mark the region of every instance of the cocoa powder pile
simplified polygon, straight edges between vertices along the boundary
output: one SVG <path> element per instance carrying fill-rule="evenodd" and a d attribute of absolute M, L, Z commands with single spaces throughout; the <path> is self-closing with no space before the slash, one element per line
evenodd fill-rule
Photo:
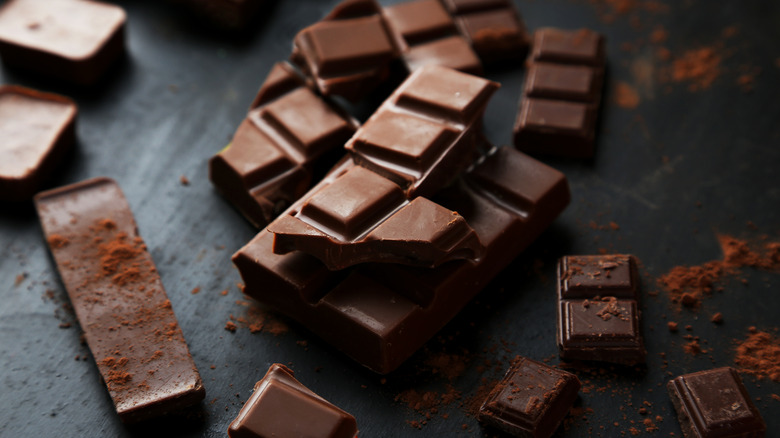
<path fill-rule="evenodd" d="M 747 339 L 739 342 L 736 351 L 735 364 L 739 366 L 741 372 L 747 373 L 755 376 L 761 379 L 767 378 L 775 382 L 780 382 L 780 339 L 766 331 L 759 331 L 754 327 L 750 327 Z"/>

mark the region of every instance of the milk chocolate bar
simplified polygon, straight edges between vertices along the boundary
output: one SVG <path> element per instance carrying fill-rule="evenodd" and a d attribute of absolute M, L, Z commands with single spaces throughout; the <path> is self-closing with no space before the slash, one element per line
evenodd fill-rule
<path fill-rule="evenodd" d="M 494 82 L 439 66 L 427 66 L 414 72 L 380 107 L 344 146 L 357 164 L 371 170 L 401 186 L 409 197 L 432 195 L 450 182 L 475 160 L 478 147 L 482 145 L 481 118 L 489 99 L 499 86 Z"/>
<path fill-rule="evenodd" d="M 745 387 L 737 371 L 729 367 L 724 367 L 682 375 L 668 382 L 667 387 L 685 438 L 760 438 L 765 436 L 766 425 Z"/>
<path fill-rule="evenodd" d="M 356 101 L 370 92 L 389 76 L 391 62 L 398 58 L 398 49 L 385 21 L 378 3 L 374 0 L 346 0 L 340 4 L 324 19 L 302 30 L 295 36 L 293 53 L 290 58 L 313 80 L 320 93 L 326 96 L 337 95 L 351 101 Z"/>
<path fill-rule="evenodd" d="M 535 32 L 533 48 L 528 64 L 529 68 L 514 132 L 514 141 L 518 149 L 529 152 L 576 158 L 587 158 L 593 156 L 594 150 L 596 124 L 604 79 L 605 62 L 604 39 L 600 34 L 586 29 L 573 31 L 545 28 Z"/>
<path fill-rule="evenodd" d="M 537 438 L 549 438 L 556 430 L 576 400 L 581 383 L 575 375 L 533 360 L 517 356 L 504 377 L 491 391 L 479 411 L 479 421 L 518 437 Z"/>
<path fill-rule="evenodd" d="M 639 296 L 638 275 L 634 257 L 629 255 L 601 255 L 597 256 L 565 256 L 558 263 L 558 319 L 557 340 L 561 358 L 566 359 L 593 360 L 633 365 L 645 362 L 646 353 L 640 329 L 638 304 Z"/>
<path fill-rule="evenodd" d="M 22 201 L 30 199 L 48 177 L 75 141 L 75 128 L 77 112 L 77 106 L 71 99 L 56 94 L 44 93 L 18 86 L 7 85 L 0 87 L 0 153 L 0 200 Z"/>
<path fill-rule="evenodd" d="M 280 364 L 272 364 L 263 379 L 256 383 L 252 394 L 228 429 L 228 437 L 235 438 L 304 437 L 309 438 L 355 438 L 358 432 L 355 418 L 322 398 L 296 380 L 292 370 Z"/>
<path fill-rule="evenodd" d="M 244 280 L 246 294 L 293 318 L 363 365 L 379 373 L 387 373 L 395 369 L 438 331 L 551 223 L 569 202 L 568 184 L 563 174 L 515 150 L 506 147 L 495 149 L 459 180 L 439 193 L 431 200 L 446 208 L 460 213 L 477 234 L 486 251 L 476 263 L 460 260 L 452 261 L 432 269 L 391 264 L 367 263 L 339 271 L 331 271 L 315 257 L 300 251 L 282 255 L 273 253 L 273 234 L 263 231 L 232 257 Z M 355 164 L 345 159 L 321 184 L 325 185 Z M 318 184 L 310 193 L 318 191 Z"/>
<path fill-rule="evenodd" d="M 315 94 L 292 66 L 286 63 L 277 63 L 272 69 L 253 102 L 250 111 L 237 130 L 231 143 L 209 161 L 209 177 L 216 188 L 227 199 L 252 223 L 259 228 L 263 227 L 308 190 L 318 167 L 329 166 L 337 160 L 332 155 L 341 155 L 341 146 L 355 131 L 357 122 L 343 113 L 332 103 Z"/>
<path fill-rule="evenodd" d="M 205 397 L 204 388 L 153 261 L 137 229 L 131 210 L 118 185 L 108 178 L 97 178 L 35 195 L 35 202 L 48 244 L 88 345 L 120 418 L 126 424 L 162 415 L 171 411 L 198 403 Z"/>
<path fill-rule="evenodd" d="M 124 32 L 126 15 L 123 9 L 111 4 L 87 0 L 57 1 L 46 2 L 45 8 L 39 0 L 10 0 L 0 7 L 0 55 L 4 64 L 45 76 L 53 77 L 77 84 L 88 85 L 95 83 L 124 51 Z"/>
<path fill-rule="evenodd" d="M 438 0 L 414 0 L 400 3 L 384 8 L 383 12 L 391 29 L 393 30 L 404 61 L 409 72 L 426 65 L 437 65 L 474 74 L 482 74 L 482 64 L 467 40 L 459 34 L 453 20 Z"/>

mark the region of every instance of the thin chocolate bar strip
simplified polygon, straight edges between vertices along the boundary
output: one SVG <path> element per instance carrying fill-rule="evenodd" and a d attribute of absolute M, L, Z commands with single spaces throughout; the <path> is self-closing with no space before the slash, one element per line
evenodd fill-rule
<path fill-rule="evenodd" d="M 263 379 L 256 383 L 252 394 L 228 429 L 228 437 L 235 438 L 306 437 L 304 438 L 355 438 L 358 431 L 355 418 L 322 398 L 295 379 L 292 370 L 280 364 L 272 364 Z"/>
<path fill-rule="evenodd" d="M 737 371 L 729 367 L 724 367 L 682 375 L 668 382 L 667 387 L 671 399 L 677 413 L 684 438 L 764 438 L 766 431 L 766 425 L 745 387 Z"/>
<path fill-rule="evenodd" d="M 482 74 L 481 62 L 466 39 L 459 34 L 453 20 L 438 0 L 414 0 L 400 3 L 384 8 L 383 12 L 396 37 L 397 44 L 401 51 L 402 57 L 409 72 L 426 65 L 438 65 L 473 74 Z"/>
<path fill-rule="evenodd" d="M 40 0 L 10 0 L 0 7 L 0 55 L 4 64 L 38 74 L 57 78 L 77 84 L 88 85 L 95 83 L 124 51 L 124 33 L 126 14 L 122 8 L 111 4 L 87 0 L 48 1 L 44 8 Z"/>
<path fill-rule="evenodd" d="M 638 276 L 635 258 L 629 255 L 602 255 L 598 256 L 567 256 L 560 259 L 558 266 L 558 319 L 557 340 L 561 358 L 566 359 L 593 360 L 632 365 L 645 362 L 646 353 L 640 329 L 638 304 L 639 296 Z"/>
<path fill-rule="evenodd" d="M 9 200 L 16 201 L 29 200 L 58 164 L 67 151 L 75 142 L 75 128 L 77 112 L 77 106 L 71 99 L 56 94 L 44 93 L 18 86 L 7 85 L 0 87 L 0 143 L 0 200 Z"/>
<path fill-rule="evenodd" d="M 398 49 L 385 21 L 378 3 L 374 0 L 346 0 L 341 3 L 324 19 L 302 30 L 295 36 L 293 53 L 290 59 L 312 78 L 320 93 L 326 96 L 337 95 L 351 101 L 356 101 L 370 92 L 390 75 L 390 63 L 398 57 Z"/>
<path fill-rule="evenodd" d="M 198 403 L 206 396 L 201 380 L 149 252 L 140 236 L 130 208 L 117 184 L 108 178 L 97 178 L 35 195 L 35 202 L 47 241 L 87 342 L 121 420 L 126 423 L 143 420 Z"/>
<path fill-rule="evenodd" d="M 568 184 L 563 174 L 513 149 L 504 147 L 494 150 L 460 180 L 431 199 L 448 209 L 459 212 L 476 232 L 486 249 L 484 255 L 477 262 L 453 261 L 432 269 L 389 264 L 364 264 L 340 271 L 331 271 L 315 257 L 300 251 L 282 255 L 272 253 L 273 234 L 263 231 L 232 257 L 244 280 L 246 294 L 293 318 L 363 365 L 379 373 L 387 373 L 395 369 L 438 331 L 553 221 L 569 202 Z M 355 165 L 346 159 L 325 180 L 323 184 Z"/>
<path fill-rule="evenodd" d="M 302 206 L 282 215 L 266 228 L 274 234 L 274 253 L 282 254 L 300 250 L 319 258 L 331 271 L 365 262 L 397 263 L 430 267 L 435 267 L 450 260 L 479 258 L 483 249 L 478 237 L 462 216 L 421 197 L 408 202 L 398 185 L 360 166 L 355 166 L 304 200 Z"/>
<path fill-rule="evenodd" d="M 491 391 L 480 409 L 478 419 L 486 424 L 518 437 L 539 438 L 549 438 L 556 430 L 576 400 L 581 383 L 575 375 L 551 366 L 519 356 L 517 356 L 504 377 Z"/>
<path fill-rule="evenodd" d="M 545 28 L 535 32 L 533 49 L 528 62 L 529 68 L 519 112 L 515 127 L 515 145 L 522 151 L 576 158 L 586 158 L 593 155 L 598 111 L 604 79 L 605 62 L 604 39 L 600 34 L 584 29 L 573 31 Z"/>
<path fill-rule="evenodd" d="M 390 96 L 345 145 L 355 162 L 398 184 L 410 198 L 417 196 L 429 196 L 437 192 L 460 174 L 475 159 L 478 146 L 482 145 L 481 121 L 484 110 L 491 96 L 500 87 L 497 83 L 443 67 L 431 65 L 418 69 Z"/>
<path fill-rule="evenodd" d="M 274 66 L 259 91 L 247 116 L 237 130 L 231 143 L 209 161 L 209 177 L 216 188 L 227 199 L 252 223 L 259 228 L 263 227 L 308 190 L 317 167 L 329 166 L 336 161 L 335 154 L 341 155 L 341 147 L 356 130 L 358 123 L 338 110 L 333 104 L 315 94 L 291 65 L 281 62 Z"/>
<path fill-rule="evenodd" d="M 517 63 L 524 59 L 527 53 L 530 39 L 519 13 L 511 0 L 440 0 L 453 16 L 460 32 L 465 36 L 482 61 L 487 65 L 492 65 L 512 62 Z"/>

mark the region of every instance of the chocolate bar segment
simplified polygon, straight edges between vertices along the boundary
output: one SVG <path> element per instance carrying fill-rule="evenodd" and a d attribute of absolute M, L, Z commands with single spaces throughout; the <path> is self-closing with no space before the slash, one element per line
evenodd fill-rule
<path fill-rule="evenodd" d="M 477 236 L 461 216 L 421 197 L 408 202 L 396 184 L 368 170 L 356 166 L 305 199 L 301 207 L 283 215 L 267 227 L 267 231 L 274 233 L 274 251 L 277 255 L 299 250 L 315 256 L 332 271 L 365 262 L 397 263 L 433 267 L 454 259 L 476 259 L 481 255 L 482 247 Z"/>
<path fill-rule="evenodd" d="M 67 151 L 75 143 L 75 128 L 77 112 L 77 105 L 70 99 L 56 94 L 44 93 L 23 87 L 7 85 L 0 87 L 0 163 L 0 200 L 22 201 L 29 200 L 58 164 Z"/>
<path fill-rule="evenodd" d="M 499 85 L 490 81 L 439 66 L 428 66 L 415 71 L 380 107 L 347 143 L 345 147 L 357 164 L 371 170 L 401 186 L 409 197 L 432 195 L 450 182 L 473 161 L 477 148 L 481 143 L 480 121 L 488 100 Z"/>
<path fill-rule="evenodd" d="M 4 64 L 45 76 L 53 77 L 81 85 L 89 85 L 95 83 L 124 51 L 124 32 L 126 15 L 123 9 L 111 4 L 87 0 L 59 1 L 47 2 L 46 7 L 41 7 L 41 2 L 36 0 L 10 0 L 0 7 L 0 55 Z"/>
<path fill-rule="evenodd" d="M 531 62 L 548 62 L 561 64 L 586 65 L 602 68 L 605 63 L 605 41 L 602 35 L 589 29 L 567 30 L 552 28 L 542 28 L 535 31 L 531 58 Z"/>
<path fill-rule="evenodd" d="M 263 379 L 255 384 L 254 391 L 228 429 L 228 437 L 235 438 L 306 437 L 311 438 L 355 438 L 358 432 L 355 418 L 322 398 L 296 380 L 292 370 L 280 364 L 272 364 Z"/>
<path fill-rule="evenodd" d="M 357 122 L 343 114 L 335 105 L 315 94 L 306 84 L 305 80 L 288 63 L 279 63 L 274 66 L 253 102 L 252 108 L 235 133 L 232 142 L 209 161 L 209 177 L 219 192 L 233 204 L 251 222 L 258 227 L 263 227 L 308 190 L 317 168 L 329 165 L 336 160 L 331 157 L 340 153 L 340 148 L 355 131 Z"/>
<path fill-rule="evenodd" d="M 542 62 L 536 62 L 529 65 L 525 83 L 525 96 L 530 97 L 571 101 L 597 105 L 600 101 L 603 82 L 603 70 L 589 66 L 557 64 Z"/>
<path fill-rule="evenodd" d="M 569 411 L 577 397 L 581 383 L 575 375 L 530 359 L 517 356 L 504 377 L 491 391 L 479 411 L 479 421 L 515 436 L 534 438 L 550 438 Z"/>
<path fill-rule="evenodd" d="M 180 408 L 196 404 L 205 397 L 204 388 L 150 254 L 140 236 L 130 208 L 117 184 L 108 178 L 98 178 L 37 194 L 35 201 L 46 239 L 89 347 L 121 420 L 130 423 L 161 415 Z"/>
<path fill-rule="evenodd" d="M 765 436 L 766 426 L 759 412 L 753 403 L 737 371 L 729 367 L 724 367 L 682 375 L 668 382 L 667 387 L 685 438 L 759 438 Z"/>
<path fill-rule="evenodd" d="M 595 360 L 630 365 L 644 363 L 646 354 L 640 328 L 638 302 L 639 297 L 638 278 L 635 259 L 629 255 L 604 255 L 600 256 L 565 256 L 558 263 L 558 330 L 557 339 L 561 358 L 573 360 Z"/>
<path fill-rule="evenodd" d="M 592 156 L 594 152 L 596 110 L 590 105 L 584 103 L 559 100 L 541 99 L 527 97 L 523 100 L 515 127 L 514 143 L 522 151 L 576 158 L 587 158 Z"/>
<path fill-rule="evenodd" d="M 431 199 L 448 210 L 459 212 L 476 233 L 485 248 L 483 255 L 476 263 L 456 260 L 432 269 L 383 263 L 366 263 L 339 271 L 331 271 L 315 257 L 300 251 L 281 255 L 272 253 L 273 235 L 263 231 L 232 257 L 244 280 L 246 294 L 293 318 L 363 365 L 379 373 L 387 373 L 395 369 L 438 331 L 551 223 L 570 201 L 565 175 L 513 149 L 497 148 L 462 178 Z M 346 160 L 309 193 L 315 192 L 355 165 Z"/>

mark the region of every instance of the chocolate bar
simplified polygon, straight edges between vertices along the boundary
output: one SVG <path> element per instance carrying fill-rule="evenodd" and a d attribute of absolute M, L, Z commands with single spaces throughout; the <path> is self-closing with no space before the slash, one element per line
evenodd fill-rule
<path fill-rule="evenodd" d="M 77 112 L 77 106 L 71 99 L 56 94 L 44 93 L 18 86 L 5 85 L 0 87 L 0 166 L 0 200 L 22 201 L 30 199 L 48 177 L 75 141 L 75 128 Z"/>
<path fill-rule="evenodd" d="M 95 83 L 124 51 L 124 32 L 126 15 L 123 9 L 111 4 L 87 0 L 55 1 L 47 2 L 44 8 L 38 0 L 10 0 L 0 7 L 0 55 L 4 64 L 41 75 L 54 77 L 77 84 L 88 85 Z"/>
<path fill-rule="evenodd" d="M 765 437 L 766 425 L 745 387 L 737 371 L 729 367 L 724 367 L 682 375 L 668 382 L 667 387 L 685 438 L 710 438 Z"/>
<path fill-rule="evenodd" d="M 410 198 L 417 196 L 429 196 L 439 191 L 471 164 L 476 156 L 478 146 L 482 146 L 481 118 L 490 97 L 500 87 L 497 83 L 439 66 L 427 66 L 414 72 L 380 107 L 344 146 L 356 163 L 398 184 Z"/>
<path fill-rule="evenodd" d="M 561 358 L 578 360 L 595 360 L 630 365 L 644 363 L 646 354 L 640 329 L 638 304 L 639 296 L 638 275 L 634 257 L 629 255 L 602 255 L 598 256 L 565 256 L 558 263 L 558 319 L 557 340 Z"/>
<path fill-rule="evenodd" d="M 302 30 L 295 36 L 293 53 L 290 58 L 313 80 L 319 92 L 326 96 L 337 95 L 354 102 L 366 95 L 389 76 L 391 62 L 398 58 L 398 51 L 381 11 L 379 4 L 374 0 L 346 0 L 336 7 L 333 12 L 320 21 Z"/>
<path fill-rule="evenodd" d="M 244 280 L 246 294 L 296 320 L 363 365 L 379 373 L 387 373 L 395 369 L 438 331 L 551 223 L 570 201 L 568 185 L 563 174 L 515 150 L 506 147 L 493 150 L 460 180 L 443 190 L 431 200 L 446 208 L 460 213 L 477 234 L 486 251 L 476 263 L 460 260 L 452 261 L 433 269 L 382 263 L 367 263 L 339 271 L 331 271 L 315 257 L 300 251 L 281 255 L 273 253 L 273 234 L 263 231 L 232 257 Z M 322 187 L 355 164 L 345 159 L 321 182 Z M 309 193 L 315 193 L 320 187 L 319 183 Z"/>
<path fill-rule="evenodd" d="M 528 62 L 529 67 L 523 96 L 514 130 L 514 142 L 518 149 L 528 152 L 576 158 L 587 158 L 593 155 L 598 111 L 604 79 L 605 60 L 604 39 L 600 34 L 584 29 L 573 31 L 545 28 L 535 32 L 533 49 Z"/>
<path fill-rule="evenodd" d="M 263 379 L 256 383 L 252 394 L 228 429 L 228 437 L 235 438 L 306 437 L 311 438 L 355 438 L 358 431 L 355 418 L 322 398 L 296 380 L 292 370 L 280 364 L 272 364 Z"/>
<path fill-rule="evenodd" d="M 227 199 L 252 223 L 259 228 L 263 227 L 308 190 L 318 168 L 332 165 L 336 160 L 333 155 L 342 153 L 340 148 L 355 131 L 358 122 L 344 114 L 333 104 L 317 95 L 306 85 L 306 81 L 288 63 L 276 63 L 253 101 L 250 111 L 235 133 L 232 142 L 209 161 L 209 177 L 216 188 Z"/>
<path fill-rule="evenodd" d="M 131 210 L 119 186 L 108 178 L 97 178 L 37 194 L 35 202 L 46 239 L 91 352 L 121 420 L 130 423 L 161 415 L 177 409 L 196 404 L 205 397 L 204 388 L 153 261 L 137 229 Z"/>
<path fill-rule="evenodd" d="M 530 359 L 517 356 L 504 377 L 491 391 L 479 411 L 479 421 L 515 436 L 534 438 L 549 438 L 556 430 L 576 400 L 581 383 L 575 375 Z"/>
<path fill-rule="evenodd" d="M 526 56 L 529 44 L 529 36 L 517 10 L 510 0 L 441 0 L 453 16 L 461 34 L 465 36 L 483 63 L 491 65 L 514 62 L 519 63 Z"/>
<path fill-rule="evenodd" d="M 481 62 L 468 42 L 458 32 L 453 20 L 438 0 L 415 0 L 400 3 L 384 8 L 384 14 L 396 37 L 397 44 L 409 72 L 413 71 L 426 65 L 437 65 L 474 74 L 482 74 Z"/>

